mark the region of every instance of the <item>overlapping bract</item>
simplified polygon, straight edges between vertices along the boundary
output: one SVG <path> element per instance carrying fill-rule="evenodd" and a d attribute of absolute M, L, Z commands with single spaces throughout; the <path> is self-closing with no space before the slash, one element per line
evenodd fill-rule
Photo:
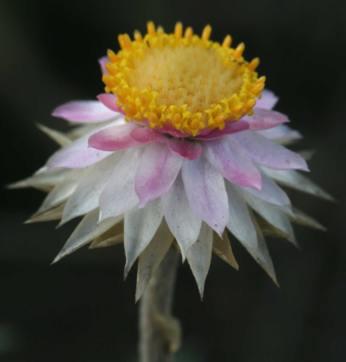
<path fill-rule="evenodd" d="M 120 111 L 107 106 L 115 104 L 107 97 L 100 96 L 98 101 L 80 101 L 67 103 L 57 108 L 52 115 L 78 124 L 77 128 L 65 135 L 44 126 L 43 130 L 62 146 L 48 161 L 46 165 L 30 178 L 12 185 L 16 187 L 35 187 L 49 192 L 42 205 L 30 221 L 60 220 L 62 224 L 76 217 L 83 218 L 55 260 L 59 260 L 82 246 L 101 247 L 124 242 L 126 258 L 125 275 L 139 259 L 137 292 L 135 297 L 140 298 L 152 273 L 172 245 L 176 245 L 180 250 L 183 260 L 187 259 L 202 295 L 213 252 L 234 267 L 238 268 L 227 234 L 228 230 L 243 245 L 275 282 L 276 279 L 274 268 L 261 229 L 268 230 L 296 244 L 291 220 L 322 229 L 320 224 L 292 207 L 280 184 L 328 199 L 329 195 L 296 170 L 308 171 L 307 164 L 301 156 L 284 147 L 279 143 L 289 143 L 301 138 L 300 134 L 286 126 L 287 118 L 281 114 L 271 110 L 277 99 L 271 92 L 265 90 L 252 115 L 231 123 L 222 130 L 208 132 L 194 139 L 176 138 L 170 133 L 159 132 L 139 123 L 126 123 Z"/>

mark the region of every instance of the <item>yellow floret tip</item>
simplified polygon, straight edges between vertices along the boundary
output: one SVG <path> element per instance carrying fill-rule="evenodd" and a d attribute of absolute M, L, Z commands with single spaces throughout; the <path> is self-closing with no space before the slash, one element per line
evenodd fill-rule
<path fill-rule="evenodd" d="M 245 47 L 244 42 L 232 49 L 232 37 L 228 34 L 221 44 L 210 40 L 212 29 L 210 25 L 205 26 L 200 36 L 196 35 L 191 27 L 184 28 L 180 21 L 176 24 L 173 33 L 166 33 L 162 27 L 156 27 L 153 22 L 148 22 L 146 35 L 136 31 L 132 40 L 128 34 L 119 35 L 118 40 L 121 48 L 118 53 L 108 50 L 107 72 L 103 77 L 106 91 L 114 94 L 117 100 L 117 104 L 123 111 L 128 121 L 148 122 L 150 127 L 159 129 L 168 126 L 190 136 L 195 136 L 205 129 L 223 129 L 227 122 L 235 121 L 252 112 L 254 106 L 264 87 L 265 77 L 259 77 L 255 70 L 259 64 L 258 57 L 248 62 L 242 57 Z"/>

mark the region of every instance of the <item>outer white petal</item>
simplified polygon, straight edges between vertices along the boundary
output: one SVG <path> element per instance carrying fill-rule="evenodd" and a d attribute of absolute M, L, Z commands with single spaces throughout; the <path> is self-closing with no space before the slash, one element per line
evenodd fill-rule
<path fill-rule="evenodd" d="M 162 197 L 163 212 L 167 223 L 170 230 L 176 239 L 181 251 L 183 258 L 185 258 L 187 251 L 197 239 L 199 235 L 201 226 L 201 220 L 192 211 L 185 193 L 184 186 L 180 175 L 178 176 L 170 191 Z"/>
<path fill-rule="evenodd" d="M 138 204 L 139 200 L 135 191 L 134 181 L 139 159 L 139 155 L 140 151 L 136 149 L 125 151 L 119 162 L 114 165 L 113 172 L 108 181 L 100 197 L 99 204 L 100 202 L 100 220 L 110 217 L 114 217 L 122 214 L 131 209 Z"/>
<path fill-rule="evenodd" d="M 71 139 L 61 132 L 50 128 L 40 124 L 38 124 L 38 128 L 44 133 L 47 135 L 54 141 L 59 145 L 63 147 L 68 145 L 71 143 Z"/>
<path fill-rule="evenodd" d="M 263 130 L 257 131 L 257 133 L 267 138 L 277 142 L 281 144 L 287 145 L 292 143 L 295 141 L 302 139 L 302 134 L 297 131 L 285 125 L 278 125 L 278 126 L 265 130 Z"/>
<path fill-rule="evenodd" d="M 136 302 L 140 299 L 144 292 L 153 274 L 156 270 L 168 251 L 174 239 L 167 226 L 163 221 L 157 231 L 157 232 L 152 240 L 139 257 L 137 274 L 136 295 Z"/>
<path fill-rule="evenodd" d="M 252 188 L 242 188 L 243 190 L 252 195 L 264 201 L 275 205 L 284 206 L 290 207 L 290 201 L 286 193 L 271 179 L 263 174 L 262 175 L 262 190 L 256 190 Z"/>
<path fill-rule="evenodd" d="M 135 179 L 135 188 L 140 201 L 140 207 L 143 207 L 146 203 L 159 197 L 169 191 L 180 171 L 183 162 L 182 158 L 176 155 L 164 144 L 155 143 L 145 147 L 141 156 Z"/>
<path fill-rule="evenodd" d="M 191 247 L 187 252 L 186 256 L 191 269 L 197 284 L 198 288 L 201 298 L 203 298 L 205 281 L 210 267 L 212 254 L 213 242 L 213 232 L 210 227 L 203 223 L 202 225 L 200 234 L 198 239 Z"/>
<path fill-rule="evenodd" d="M 83 131 L 83 127 L 78 127 L 77 130 L 81 131 L 82 136 L 63 148 L 59 150 L 51 156 L 47 162 L 47 168 L 84 168 L 94 164 L 113 153 L 109 151 L 103 151 L 89 147 L 89 138 L 96 132 L 115 126 L 121 126 L 125 121 L 119 117 L 119 119 L 102 125 L 97 127 L 85 128 L 89 132 Z"/>
<path fill-rule="evenodd" d="M 163 218 L 161 207 L 159 200 L 154 200 L 141 209 L 137 208 L 131 211 L 125 213 L 124 222 L 124 244 L 125 248 L 126 262 L 124 274 L 126 276 L 137 258 L 147 246 L 153 238 Z"/>
<path fill-rule="evenodd" d="M 47 162 L 47 166 L 50 168 L 83 168 L 91 165 L 103 159 L 112 153 L 107 151 L 102 151 L 91 148 L 88 145 L 88 140 L 89 136 L 83 136 L 82 138 L 78 139 L 67 146 L 58 151 L 51 156 Z"/>
<path fill-rule="evenodd" d="M 227 194 L 225 188 L 224 180 L 221 174 L 208 162 L 201 156 L 199 159 L 191 161 L 184 161 L 182 172 L 182 176 L 187 196 L 190 206 L 195 214 L 204 221 L 221 236 L 228 221 L 228 207 Z"/>
<path fill-rule="evenodd" d="M 243 191 L 243 196 L 248 204 L 261 216 L 269 223 L 282 232 L 286 236 L 288 240 L 295 244 L 296 244 L 296 240 L 294 234 L 292 226 L 287 215 L 278 207 L 265 202 L 255 197 L 248 193 Z"/>
<path fill-rule="evenodd" d="M 274 170 L 263 168 L 263 172 L 278 182 L 284 185 L 303 192 L 316 196 L 320 197 L 327 200 L 333 201 L 334 199 L 333 197 L 312 181 L 300 173 L 296 171 L 290 170 Z"/>
<path fill-rule="evenodd" d="M 99 207 L 99 198 L 115 167 L 121 156 L 120 153 L 115 153 L 104 160 L 99 162 L 85 170 L 85 173 L 81 179 L 81 181 L 72 195 L 68 200 L 65 206 L 61 223 L 62 224 L 77 216 L 85 214 Z"/>
<path fill-rule="evenodd" d="M 264 240 L 260 239 L 254 223 L 247 206 L 240 193 L 231 185 L 227 183 L 227 190 L 229 201 L 229 205 L 230 215 L 227 227 L 232 234 L 237 238 L 250 254 L 276 283 L 276 278 L 274 269 L 271 258 Z"/>
<path fill-rule="evenodd" d="M 43 222 L 50 221 L 60 220 L 62 215 L 63 209 L 63 204 L 60 205 L 56 207 L 52 208 L 51 208 L 46 211 L 42 212 L 38 212 L 34 214 L 27 220 L 24 222 L 27 224 L 39 222 Z"/>
<path fill-rule="evenodd" d="M 72 194 L 75 190 L 78 184 L 77 179 L 73 177 L 69 178 L 55 186 L 51 192 L 47 196 L 38 211 L 39 214 L 46 211 L 59 205 L 67 200 Z"/>
<path fill-rule="evenodd" d="M 124 242 L 124 236 L 123 231 L 124 227 L 123 222 L 118 223 L 96 238 L 89 244 L 89 249 L 97 248 L 101 248 L 113 246 Z"/>
<path fill-rule="evenodd" d="M 83 218 L 69 238 L 62 249 L 52 263 L 58 262 L 57 261 L 69 254 L 89 243 L 95 238 L 99 236 L 110 228 L 117 223 L 121 221 L 121 218 L 116 218 L 108 219 L 98 224 L 98 210 L 94 210 Z"/>
<path fill-rule="evenodd" d="M 326 231 L 326 228 L 322 225 L 316 220 L 310 216 L 297 209 L 293 209 L 291 213 L 289 215 L 292 220 L 297 223 L 302 225 L 316 229 L 323 231 Z"/>
<path fill-rule="evenodd" d="M 249 131 L 245 131 L 232 135 L 232 137 L 237 140 L 248 154 L 252 160 L 263 166 L 274 169 L 298 169 L 308 171 L 308 167 L 304 159 L 298 154 L 278 144 L 255 132 Z"/>
<path fill-rule="evenodd" d="M 113 246 L 123 243 L 123 233 L 115 235 L 114 236 L 105 238 L 103 240 L 102 235 L 101 235 L 95 243 L 95 239 L 89 246 L 89 249 L 104 248 Z"/>
<path fill-rule="evenodd" d="M 220 237 L 216 234 L 214 235 L 213 250 L 217 256 L 218 256 L 225 262 L 237 270 L 239 269 L 239 265 L 234 255 L 229 238 L 227 232 L 224 232 L 222 238 Z"/>
<path fill-rule="evenodd" d="M 261 259 L 256 259 L 259 264 L 267 273 L 276 285 L 279 285 L 277 279 L 275 272 L 274 266 L 265 240 L 262 231 L 255 223 L 258 237 L 258 248 L 261 252 Z"/>
<path fill-rule="evenodd" d="M 69 177 L 69 174 L 75 172 L 74 170 L 60 169 L 48 170 L 45 167 L 37 171 L 37 172 L 32 176 L 23 180 L 18 181 L 7 186 L 11 189 L 17 189 L 22 188 L 33 187 L 45 191 L 50 191 L 53 187 L 62 182 Z"/>
<path fill-rule="evenodd" d="M 227 190 L 229 205 L 229 218 L 227 226 L 229 230 L 237 239 L 243 243 L 245 243 L 250 247 L 256 248 L 257 244 L 257 233 L 248 209 L 245 202 L 240 194 L 236 191 L 234 187 L 227 182 Z"/>

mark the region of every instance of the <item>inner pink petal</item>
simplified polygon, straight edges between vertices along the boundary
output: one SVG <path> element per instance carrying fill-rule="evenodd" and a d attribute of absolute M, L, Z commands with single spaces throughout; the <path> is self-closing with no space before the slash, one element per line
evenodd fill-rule
<path fill-rule="evenodd" d="M 116 104 L 116 97 L 112 94 L 104 93 L 97 95 L 97 99 L 106 107 L 114 112 L 123 113 L 122 109 Z"/>
<path fill-rule="evenodd" d="M 141 143 L 145 143 L 165 141 L 166 138 L 162 135 L 156 131 L 150 128 L 144 127 L 137 127 L 131 131 L 131 135 L 137 142 Z"/>
<path fill-rule="evenodd" d="M 189 137 L 189 135 L 180 131 L 176 129 L 172 126 L 168 124 L 159 129 L 157 130 L 163 133 L 165 133 L 177 138 L 182 138 Z"/>
<path fill-rule="evenodd" d="M 235 139 L 231 136 L 224 139 L 208 142 L 206 155 L 209 162 L 229 181 L 240 186 L 246 187 L 250 187 L 260 190 L 262 185 L 261 180 L 261 175 L 259 171 L 242 148 Z"/>
<path fill-rule="evenodd" d="M 202 147 L 200 143 L 193 142 L 181 139 L 172 139 L 167 142 L 168 146 L 173 153 L 177 154 L 182 157 L 190 160 L 194 160 L 200 157 L 202 153 Z"/>
<path fill-rule="evenodd" d="M 196 137 L 196 139 L 201 140 L 206 140 L 206 141 L 220 138 L 228 134 L 230 134 L 242 131 L 249 129 L 249 125 L 248 123 L 241 120 L 239 121 L 231 121 L 227 122 L 223 130 L 218 129 L 214 130 L 206 130 Z"/>
<path fill-rule="evenodd" d="M 116 115 L 113 110 L 111 110 L 98 101 L 73 101 L 62 104 L 53 110 L 52 115 L 55 117 L 61 118 L 72 122 L 81 123 L 86 123 L 101 122 L 109 120 L 116 117 Z"/>
<path fill-rule="evenodd" d="M 257 100 L 255 107 L 257 108 L 261 108 L 269 110 L 273 109 L 278 101 L 278 98 L 272 91 L 265 89 L 262 93 L 261 97 Z"/>
<path fill-rule="evenodd" d="M 254 108 L 254 114 L 250 116 L 246 116 L 241 119 L 249 124 L 249 130 L 259 130 L 272 128 L 277 126 L 281 124 L 289 122 L 288 117 L 283 114 L 278 112 L 260 108 Z"/>
<path fill-rule="evenodd" d="M 137 126 L 133 124 L 126 124 L 122 125 L 109 127 L 94 134 L 89 137 L 88 143 L 90 147 L 101 150 L 106 151 L 114 151 L 131 147 L 139 145 L 139 144 L 131 135 L 132 130 Z"/>
<path fill-rule="evenodd" d="M 101 68 L 101 70 L 102 74 L 106 74 L 108 72 L 106 68 L 106 65 L 108 61 L 108 57 L 106 56 L 100 57 L 98 61 Z"/>

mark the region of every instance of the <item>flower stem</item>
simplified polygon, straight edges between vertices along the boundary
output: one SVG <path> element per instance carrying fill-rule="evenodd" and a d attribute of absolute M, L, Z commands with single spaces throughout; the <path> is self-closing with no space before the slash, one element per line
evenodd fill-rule
<path fill-rule="evenodd" d="M 178 321 L 172 317 L 171 313 L 178 262 L 178 253 L 172 246 L 153 275 L 141 300 L 139 310 L 139 327 L 140 341 L 139 346 L 140 362 L 172 362 L 174 353 L 179 349 L 180 343 L 180 327 Z"/>

